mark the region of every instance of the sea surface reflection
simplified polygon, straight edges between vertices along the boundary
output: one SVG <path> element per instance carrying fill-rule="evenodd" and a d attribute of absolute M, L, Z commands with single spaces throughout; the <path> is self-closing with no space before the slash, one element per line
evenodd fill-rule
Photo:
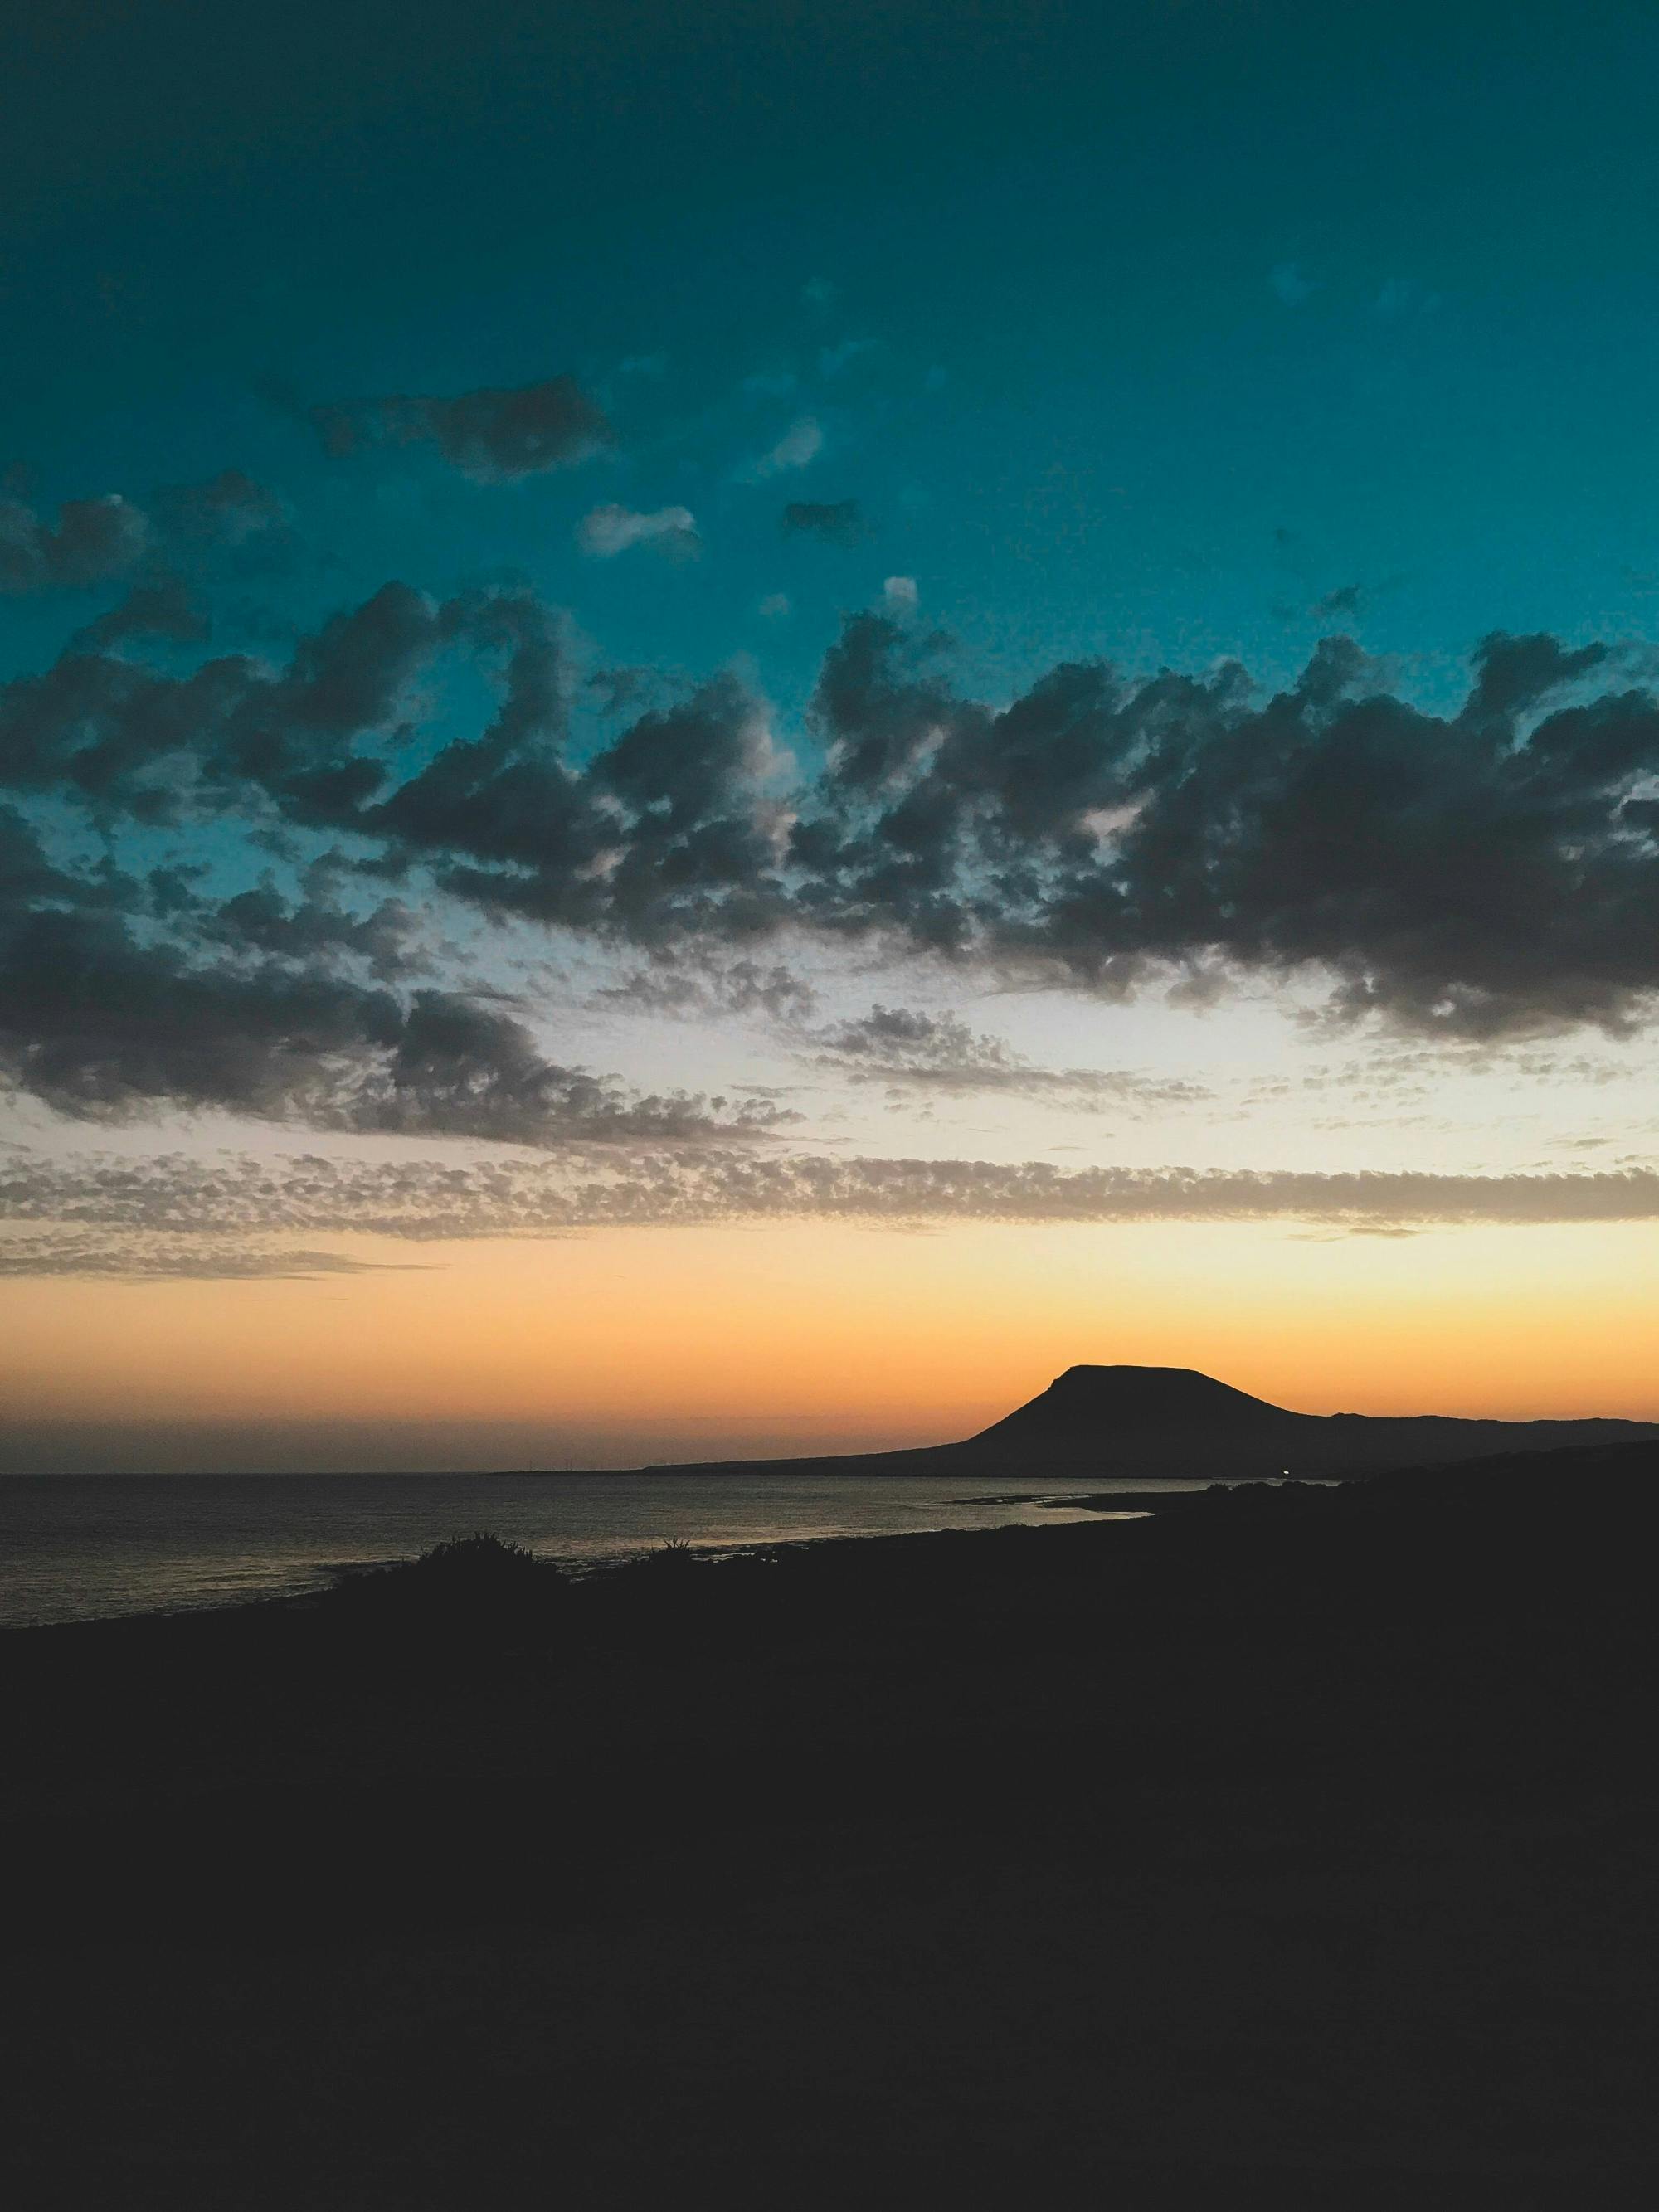
<path fill-rule="evenodd" d="M 669 1539 L 726 1548 L 768 1542 L 1059 1522 L 1097 1517 L 1063 1503 L 1068 1485 L 996 1476 L 817 1476 L 724 1470 L 704 1474 L 621 1473 L 514 1475 L 46 1476 L 0 1478 L 0 1626 L 20 1626 L 225 1605 L 321 1587 L 337 1571 L 411 1556 L 430 1544 L 484 1526 L 579 1571 L 651 1551 Z M 1091 1482 L 1091 1492 L 1145 1486 Z"/>

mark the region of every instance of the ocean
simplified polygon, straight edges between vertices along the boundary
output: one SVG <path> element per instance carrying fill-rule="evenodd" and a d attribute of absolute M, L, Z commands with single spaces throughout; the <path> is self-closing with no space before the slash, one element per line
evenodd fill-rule
<path fill-rule="evenodd" d="M 623 1473 L 516 1475 L 140 1475 L 0 1477 L 0 1626 L 16 1626 L 222 1606 L 319 1589 L 341 1571 L 405 1559 L 444 1539 L 486 1528 L 579 1571 L 641 1555 L 671 1540 L 726 1549 L 772 1542 L 1014 1525 L 1044 1526 L 1095 1517 L 1078 1507 L 1043 1503 L 1067 1494 L 1056 1483 L 957 1474 L 899 1477 L 783 1475 L 723 1470 L 705 1474 Z M 1138 1487 L 1097 1481 L 1091 1490 Z"/>

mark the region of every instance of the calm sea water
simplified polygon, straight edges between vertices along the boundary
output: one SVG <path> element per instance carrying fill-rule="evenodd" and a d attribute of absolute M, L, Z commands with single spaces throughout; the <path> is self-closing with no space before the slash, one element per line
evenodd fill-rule
<path fill-rule="evenodd" d="M 1054 1486 L 996 1476 L 823 1477 L 722 1472 L 710 1474 L 576 1474 L 538 1476 L 53 1476 L 0 1478 L 0 1626 L 21 1626 L 222 1605 L 322 1587 L 337 1570 L 406 1558 L 441 1540 L 484 1527 L 578 1570 L 640 1554 L 671 1538 L 712 1547 L 1018 1524 L 1043 1525 L 1096 1516 L 1041 1501 L 1065 1494 Z"/>

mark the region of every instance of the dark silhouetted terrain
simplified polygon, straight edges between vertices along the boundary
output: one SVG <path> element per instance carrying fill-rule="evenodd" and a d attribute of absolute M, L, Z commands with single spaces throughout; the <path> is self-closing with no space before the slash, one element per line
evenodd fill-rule
<path fill-rule="evenodd" d="M 1329 1477 L 1418 1464 L 1452 1462 L 1503 1453 L 1659 1438 L 1659 1425 L 1614 1419 L 1504 1421 L 1434 1416 L 1306 1415 L 1274 1406 L 1188 1369 L 1116 1365 L 1073 1365 L 1034 1399 L 987 1429 L 961 1442 L 896 1452 L 812 1459 L 719 1464 L 911 1474 L 954 1466 L 965 1472 L 1046 1473 L 1155 1480 L 1207 1475 Z"/>
<path fill-rule="evenodd" d="M 9 1906 L 4 2143 L 19 2205 L 430 2211 L 466 2206 L 1005 2202 L 1440 2207 L 1638 2204 L 1659 2184 L 1652 1734 L 1659 1447 L 1642 1445 L 1323 1487 L 1250 1488 L 1170 1498 L 1143 1521 L 825 1544 L 717 1564 L 675 1552 L 580 1583 L 483 1542 L 306 1601 L 211 1615 L 14 1632 L 0 1639 Z"/>

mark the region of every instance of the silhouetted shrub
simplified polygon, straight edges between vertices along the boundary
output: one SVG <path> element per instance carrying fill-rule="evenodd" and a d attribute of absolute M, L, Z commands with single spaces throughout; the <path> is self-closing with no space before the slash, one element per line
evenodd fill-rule
<path fill-rule="evenodd" d="M 661 1568 L 674 1568 L 695 1564 L 696 1559 L 696 1550 L 688 1540 L 670 1537 L 638 1564 Z"/>
<path fill-rule="evenodd" d="M 495 1589 L 526 1586 L 533 1575 L 538 1581 L 557 1577 L 557 1569 L 522 1546 L 486 1530 L 477 1530 L 466 1536 L 447 1540 L 421 1553 L 408 1569 L 430 1583 Z"/>
<path fill-rule="evenodd" d="M 350 1578 L 334 1593 L 338 1616 L 364 1633 L 405 1646 L 410 1638 L 436 1651 L 498 1650 L 508 1644 L 527 1646 L 544 1641 L 545 1632 L 562 1614 L 568 1585 L 556 1565 L 488 1530 L 442 1541 L 412 1559 Z"/>

